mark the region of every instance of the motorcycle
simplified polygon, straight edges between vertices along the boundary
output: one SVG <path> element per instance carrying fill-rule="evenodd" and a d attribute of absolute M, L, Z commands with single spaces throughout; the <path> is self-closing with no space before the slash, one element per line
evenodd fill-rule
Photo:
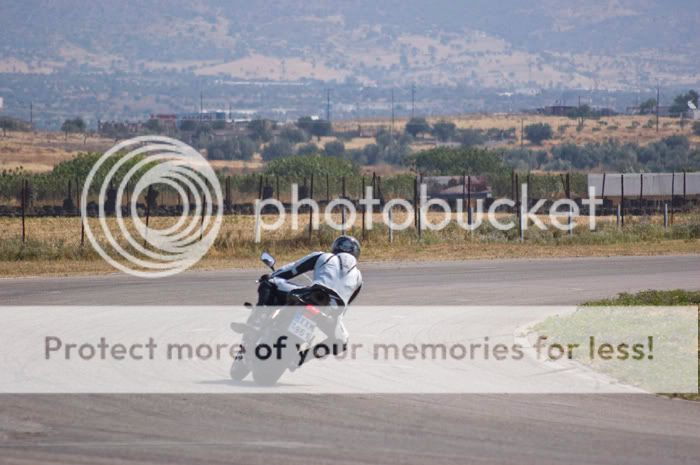
<path fill-rule="evenodd" d="M 316 306 L 324 301 L 325 289 L 315 287 L 303 288 L 301 292 L 289 292 L 300 289 L 293 284 L 278 278 L 257 279 L 260 295 L 260 286 L 267 286 L 272 292 L 279 291 L 288 298 L 283 302 L 274 302 L 278 305 L 269 306 L 266 302 L 257 302 L 260 305 L 244 304 L 251 312 L 245 323 L 231 323 L 231 329 L 242 336 L 239 349 L 234 358 L 230 371 L 231 378 L 236 381 L 242 381 L 251 373 L 254 382 L 259 385 L 274 385 L 286 370 L 294 371 L 311 348 L 318 330 L 326 332 L 332 327 L 333 319 Z M 266 252 L 260 256 L 261 261 L 274 272 L 275 258 Z M 326 294 L 325 301 L 329 298 Z"/>

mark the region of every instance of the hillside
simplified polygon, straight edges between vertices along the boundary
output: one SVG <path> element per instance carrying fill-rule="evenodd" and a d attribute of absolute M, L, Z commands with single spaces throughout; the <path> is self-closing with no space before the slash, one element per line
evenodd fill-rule
<path fill-rule="evenodd" d="M 513 86 L 630 89 L 653 85 L 659 79 L 680 84 L 697 83 L 700 58 L 700 11 L 692 0 L 592 0 L 573 7 L 565 0 L 539 0 L 534 3 L 516 0 L 455 2 L 447 0 L 424 2 L 416 0 L 361 1 L 263 1 L 257 2 L 202 0 L 96 2 L 35 0 L 23 1 L 9 0 L 0 9 L 0 72 L 47 73 L 68 69 L 85 73 L 99 71 L 141 73 L 172 70 L 203 76 L 221 75 L 229 78 L 286 80 L 311 79 L 344 81 L 353 80 L 374 85 L 415 82 L 422 84 L 464 84 L 480 87 Z"/>

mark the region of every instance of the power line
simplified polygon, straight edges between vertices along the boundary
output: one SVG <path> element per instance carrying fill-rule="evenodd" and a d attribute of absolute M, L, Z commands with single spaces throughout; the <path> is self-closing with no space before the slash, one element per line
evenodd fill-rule
<path fill-rule="evenodd" d="M 656 109 L 656 131 L 658 134 L 659 130 L 659 108 L 660 102 L 659 104 L 660 96 L 660 89 L 658 81 L 657 82 L 657 88 Z"/>

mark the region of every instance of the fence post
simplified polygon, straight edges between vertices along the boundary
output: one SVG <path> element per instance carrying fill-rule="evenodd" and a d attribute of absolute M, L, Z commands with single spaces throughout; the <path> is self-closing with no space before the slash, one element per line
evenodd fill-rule
<path fill-rule="evenodd" d="M 417 174 L 413 184 L 414 191 L 413 202 L 415 214 L 414 215 L 414 226 L 417 230 L 418 226 L 418 176 Z"/>
<path fill-rule="evenodd" d="M 671 198 L 671 208 L 670 219 L 670 223 L 673 224 L 674 218 L 675 195 L 675 170 L 672 174 Z"/>
<path fill-rule="evenodd" d="M 80 245 L 81 249 L 84 248 L 85 228 L 85 223 L 87 220 L 87 209 L 85 217 L 82 216 L 81 201 L 81 197 L 77 195 L 77 201 L 76 205 L 78 210 L 78 214 L 81 219 L 81 226 Z M 78 191 L 79 181 L 76 177 L 76 189 Z"/>
<path fill-rule="evenodd" d="M 620 226 L 624 228 L 624 174 L 621 174 L 621 193 L 619 213 L 620 221 Z"/>
<path fill-rule="evenodd" d="M 366 212 L 366 204 L 362 204 L 362 217 L 361 221 L 362 229 L 362 237 L 363 241 L 365 240 L 366 236 L 366 218 L 365 220 Z M 364 175 L 363 174 L 361 182 L 362 188 L 362 196 L 366 195 L 365 194 L 366 184 Z M 373 194 L 374 196 L 374 191 Z"/>
<path fill-rule="evenodd" d="M 309 209 L 309 217 L 308 236 L 310 242 L 312 238 L 313 226 L 313 218 L 314 210 L 311 206 Z M 315 174 L 311 173 L 310 180 L 309 199 L 313 201 L 314 191 L 314 175 Z"/>
<path fill-rule="evenodd" d="M 392 212 L 392 208 L 390 208 L 387 213 L 388 215 L 389 223 L 388 225 L 389 243 L 393 243 L 393 226 L 392 228 L 393 223 Z"/>
<path fill-rule="evenodd" d="M 683 174 L 683 207 L 685 208 L 687 204 L 687 200 L 686 181 L 686 172 L 684 169 Z"/>
<path fill-rule="evenodd" d="M 262 200 L 263 194 L 263 177 L 261 174 L 259 178 L 258 195 L 258 199 L 261 200 Z"/>
<path fill-rule="evenodd" d="M 417 204 L 416 214 L 417 220 L 417 228 L 418 240 L 421 241 L 422 239 L 422 227 L 423 229 L 422 220 L 422 205 L 418 205 L 420 202 L 420 190 L 422 182 L 422 177 L 416 177 L 417 186 L 416 184 L 417 200 L 416 199 Z"/>
<path fill-rule="evenodd" d="M 345 221 L 346 217 L 345 212 L 345 206 L 341 204 L 341 217 L 342 231 L 341 231 L 344 235 L 345 231 Z M 346 183 L 345 176 L 342 176 L 341 181 L 341 190 L 342 198 L 345 199 L 346 197 Z"/>
<path fill-rule="evenodd" d="M 202 203 L 201 213 L 200 228 L 200 242 L 203 238 L 203 229 L 205 214 L 206 202 L 206 198 L 203 191 L 202 191 L 201 195 Z"/>
<path fill-rule="evenodd" d="M 572 200 L 571 199 L 570 173 L 568 171 L 566 174 L 566 196 L 568 200 Z M 569 205 L 569 209 L 568 224 L 569 226 L 568 235 L 573 235 L 573 229 L 571 226 L 573 220 L 572 219 L 572 210 L 570 206 Z"/>
<path fill-rule="evenodd" d="M 642 204 L 643 200 L 643 173 L 640 173 L 640 195 L 639 200 L 640 216 L 644 216 L 644 209 Z"/>
<path fill-rule="evenodd" d="M 467 175 L 467 200 L 468 208 L 467 206 L 468 218 L 468 225 L 470 225 L 471 227 L 472 221 L 472 216 L 471 195 L 471 175 Z M 469 232 L 472 232 L 471 228 Z"/>
<path fill-rule="evenodd" d="M 279 175 L 275 175 L 275 180 L 276 184 L 275 188 L 276 196 L 276 200 L 279 201 L 280 199 L 280 182 Z"/>
<path fill-rule="evenodd" d="M 604 171 L 603 175 L 602 184 L 602 188 L 601 197 L 603 201 L 603 205 L 605 202 L 605 188 L 606 174 Z"/>
<path fill-rule="evenodd" d="M 151 197 L 152 184 L 148 186 L 145 205 L 146 203 L 146 222 L 145 220 L 146 230 L 144 236 L 144 247 L 146 246 L 147 240 L 147 233 L 149 224 L 150 214 L 150 204 L 149 200 Z"/>
<path fill-rule="evenodd" d="M 28 183 L 26 179 L 22 180 L 21 199 L 21 211 L 22 233 L 22 242 L 25 243 L 26 239 L 26 226 L 25 222 L 26 210 Z"/>
<path fill-rule="evenodd" d="M 666 203 L 664 203 L 664 215 L 663 219 L 664 223 L 664 229 L 667 230 L 668 228 L 668 204 Z"/>
<path fill-rule="evenodd" d="M 515 183 L 516 187 L 515 194 L 515 203 L 517 223 L 519 239 L 522 243 L 524 240 L 524 230 L 522 226 L 522 222 L 521 207 L 520 203 L 522 199 L 520 197 L 520 192 L 518 188 L 520 184 L 519 183 L 519 175 L 517 172 L 515 175 Z"/>
<path fill-rule="evenodd" d="M 226 205 L 229 210 L 233 209 L 232 208 L 231 201 L 231 181 L 230 176 L 229 174 L 226 178 Z M 179 199 L 179 195 L 178 198 Z"/>

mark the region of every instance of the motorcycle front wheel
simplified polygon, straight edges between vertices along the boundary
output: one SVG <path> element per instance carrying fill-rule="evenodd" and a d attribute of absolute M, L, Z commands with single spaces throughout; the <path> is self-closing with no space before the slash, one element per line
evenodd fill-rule
<path fill-rule="evenodd" d="M 292 347 L 288 347 L 283 350 L 281 357 L 271 356 L 265 359 L 260 358 L 256 356 L 253 360 L 252 367 L 252 375 L 255 383 L 262 386 L 270 386 L 276 384 L 279 379 L 291 365 L 293 357 L 297 355 L 292 344 Z M 272 347 L 278 338 L 270 337 L 263 337 L 258 341 L 258 345 L 264 345 L 268 347 Z"/>
<path fill-rule="evenodd" d="M 251 371 L 249 366 L 247 362 L 244 357 L 245 357 L 244 353 L 239 351 L 236 355 L 232 363 L 230 370 L 230 375 L 232 380 L 237 381 L 242 381 Z"/>

